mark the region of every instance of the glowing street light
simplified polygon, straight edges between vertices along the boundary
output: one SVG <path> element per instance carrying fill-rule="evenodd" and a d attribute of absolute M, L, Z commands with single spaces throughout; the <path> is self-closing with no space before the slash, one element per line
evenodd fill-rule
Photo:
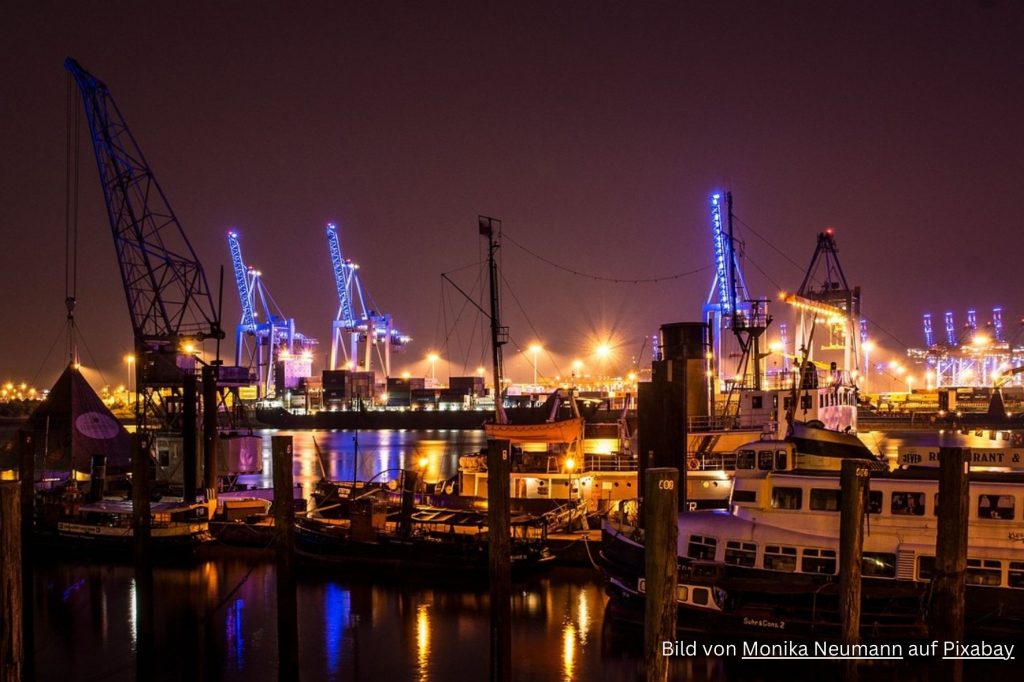
<path fill-rule="evenodd" d="M 430 363 L 431 375 L 431 379 L 436 382 L 436 363 L 439 358 L 439 355 L 435 353 L 430 353 L 427 357 L 428 362 Z"/>
<path fill-rule="evenodd" d="M 533 375 L 533 385 L 537 386 L 538 370 L 538 354 L 544 349 L 538 344 L 533 344 L 529 347 L 529 351 L 532 353 Z"/>
<path fill-rule="evenodd" d="M 131 354 L 126 354 L 124 360 L 127 366 L 128 380 L 127 385 L 129 393 L 132 392 L 133 380 L 133 365 L 135 361 L 135 356 Z"/>

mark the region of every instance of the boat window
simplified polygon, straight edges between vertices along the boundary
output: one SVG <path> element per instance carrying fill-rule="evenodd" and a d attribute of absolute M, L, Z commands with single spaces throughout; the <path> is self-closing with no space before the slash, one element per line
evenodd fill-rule
<path fill-rule="evenodd" d="M 810 491 L 810 510 L 838 512 L 840 509 L 840 491 L 836 489 L 826 489 L 812 488 Z"/>
<path fill-rule="evenodd" d="M 734 489 L 733 494 L 733 502 L 746 502 L 751 503 L 756 502 L 756 490 L 738 490 Z"/>
<path fill-rule="evenodd" d="M 709 602 L 710 593 L 708 588 L 699 587 L 701 588 L 694 588 L 692 592 L 692 600 L 694 604 L 701 605 L 707 605 Z"/>
<path fill-rule="evenodd" d="M 786 470 L 788 467 L 788 460 L 787 451 L 783 449 L 775 451 L 775 470 Z"/>
<path fill-rule="evenodd" d="M 812 408 L 813 405 L 812 400 L 812 396 L 808 395 L 802 395 L 800 402 L 800 408 L 804 410 L 808 410 Z"/>
<path fill-rule="evenodd" d="M 1013 520 L 1015 515 L 1015 500 L 1013 496 L 1007 495 L 984 494 L 979 496 L 978 509 L 978 518 L 984 519 Z"/>
<path fill-rule="evenodd" d="M 816 549 L 812 548 L 802 550 L 801 571 L 807 573 L 815 573 L 834 574 L 836 571 L 836 551 L 828 549 Z"/>
<path fill-rule="evenodd" d="M 883 495 L 881 491 L 869 491 L 867 510 L 869 514 L 878 514 L 882 513 L 883 499 Z"/>
<path fill-rule="evenodd" d="M 917 579 L 923 581 L 932 580 L 934 573 L 935 556 L 920 556 L 918 559 L 918 575 Z"/>
<path fill-rule="evenodd" d="M 796 548 L 792 547 L 775 546 L 769 545 L 765 547 L 764 562 L 764 569 L 771 570 L 793 572 L 796 570 Z"/>
<path fill-rule="evenodd" d="M 787 411 L 793 408 L 793 398 L 789 396 L 783 398 L 783 409 Z"/>
<path fill-rule="evenodd" d="M 691 535 L 689 541 L 687 556 L 693 559 L 712 561 L 714 560 L 716 551 L 717 539 L 713 537 L 695 535 Z"/>
<path fill-rule="evenodd" d="M 1008 586 L 1016 588 L 1024 588 L 1024 562 L 1017 562 L 1011 561 L 1009 562 L 1008 579 Z"/>
<path fill-rule="evenodd" d="M 827 397 L 823 394 L 819 394 L 819 407 L 824 407 L 825 405 L 825 397 Z"/>
<path fill-rule="evenodd" d="M 162 448 L 158 450 L 158 461 L 160 467 L 166 467 L 170 466 L 170 450 Z"/>
<path fill-rule="evenodd" d="M 877 577 L 894 578 L 896 575 L 896 555 L 888 553 L 864 553 L 862 556 L 862 576 L 869 577 Z"/>
<path fill-rule="evenodd" d="M 736 469 L 754 469 L 755 453 L 753 450 L 740 450 L 737 455 L 736 462 Z"/>
<path fill-rule="evenodd" d="M 1001 583 L 1001 561 L 984 559 L 972 559 L 968 558 L 965 579 L 966 584 L 971 585 L 978 585 L 998 587 Z"/>
<path fill-rule="evenodd" d="M 758 452 L 758 469 L 769 471 L 772 469 L 773 459 L 773 452 L 768 450 L 762 450 Z"/>
<path fill-rule="evenodd" d="M 920 516 L 924 514 L 925 496 L 924 492 L 897 492 L 892 492 L 891 501 L 891 513 L 895 515 L 903 515 Z"/>
<path fill-rule="evenodd" d="M 787 509 L 800 510 L 802 503 L 802 489 L 791 487 L 773 487 L 772 492 L 772 508 L 777 509 Z"/>
<path fill-rule="evenodd" d="M 724 560 L 726 564 L 730 564 L 748 567 L 753 567 L 756 562 L 756 555 L 757 547 L 756 543 L 743 542 L 737 541 L 727 541 Z"/>
<path fill-rule="evenodd" d="M 939 494 L 940 493 L 936 492 L 933 497 L 933 515 L 937 517 L 939 514 Z"/>
<path fill-rule="evenodd" d="M 751 409 L 762 409 L 763 405 L 763 399 L 761 395 L 756 395 L 751 397 Z"/>
<path fill-rule="evenodd" d="M 677 585 L 677 601 L 684 603 L 688 601 L 689 594 L 689 590 L 688 586 L 684 585 Z"/>

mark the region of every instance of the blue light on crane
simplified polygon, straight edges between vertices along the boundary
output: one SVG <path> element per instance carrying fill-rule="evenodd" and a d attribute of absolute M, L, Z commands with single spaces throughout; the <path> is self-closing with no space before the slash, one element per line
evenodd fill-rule
<path fill-rule="evenodd" d="M 230 255 L 234 272 L 236 285 L 239 294 L 242 313 L 240 324 L 244 331 L 249 332 L 255 331 L 256 325 L 251 293 L 247 279 L 247 269 L 244 264 L 240 249 L 239 234 L 231 229 L 227 234 Z"/>
<path fill-rule="evenodd" d="M 930 348 L 934 346 L 934 336 L 932 324 L 932 318 L 930 312 L 923 315 L 923 325 L 926 347 Z"/>
<path fill-rule="evenodd" d="M 719 299 L 723 313 L 731 312 L 730 288 L 728 280 L 728 266 L 729 252 L 723 232 L 723 223 L 721 209 L 721 193 L 714 193 L 711 197 L 712 210 L 711 214 L 716 265 L 716 280 L 719 291 Z"/>
<path fill-rule="evenodd" d="M 945 327 L 947 344 L 951 347 L 956 347 L 957 338 L 954 322 L 953 312 L 947 311 L 945 314 Z"/>
<path fill-rule="evenodd" d="M 995 307 L 993 310 L 993 323 L 995 338 L 997 342 L 1001 343 L 1005 341 L 1003 333 L 1002 307 Z"/>

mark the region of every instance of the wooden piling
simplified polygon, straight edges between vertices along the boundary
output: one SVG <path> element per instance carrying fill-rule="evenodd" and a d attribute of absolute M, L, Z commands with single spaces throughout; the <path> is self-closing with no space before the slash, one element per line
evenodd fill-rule
<path fill-rule="evenodd" d="M 662 654 L 662 642 L 675 640 L 677 613 L 676 593 L 677 589 L 678 490 L 680 473 L 674 467 L 649 468 L 645 473 L 645 495 L 643 499 L 645 574 L 644 664 L 648 682 L 662 682 L 668 679 L 668 658 Z"/>
<path fill-rule="evenodd" d="M 510 500 L 511 444 L 506 440 L 488 440 L 488 536 L 491 628 L 490 633 L 490 681 L 495 682 L 506 682 L 510 679 L 511 665 L 511 555 Z"/>
<path fill-rule="evenodd" d="M 845 644 L 859 644 L 861 605 L 861 579 L 865 502 L 869 473 L 867 466 L 855 460 L 842 461 L 841 480 L 841 502 L 839 559 L 840 591 L 841 641 Z"/>
<path fill-rule="evenodd" d="M 22 634 L 23 610 L 23 591 L 21 557 L 22 541 L 20 484 L 12 482 L 0 483 L 0 682 L 20 682 L 22 678 L 24 657 Z"/>
<path fill-rule="evenodd" d="M 197 436 L 197 379 L 194 373 L 188 371 L 183 378 L 182 436 L 183 450 L 183 497 L 186 503 L 196 503 L 197 495 L 197 473 L 198 469 Z"/>
<path fill-rule="evenodd" d="M 132 436 L 131 458 L 132 468 L 133 535 L 136 561 L 144 564 L 149 562 L 149 552 L 151 521 L 149 471 L 149 435 L 142 433 L 137 433 Z"/>
<path fill-rule="evenodd" d="M 214 366 L 207 365 L 202 368 L 202 403 L 203 407 L 202 418 L 204 487 L 207 491 L 208 498 L 215 497 L 218 487 L 218 469 L 217 452 L 219 439 L 217 416 L 217 372 Z"/>
<path fill-rule="evenodd" d="M 23 652 L 22 675 L 25 680 L 35 679 L 34 654 L 34 607 L 33 603 L 34 581 L 33 547 L 34 525 L 35 483 L 35 450 L 36 444 L 31 433 L 24 432 L 20 434 L 20 465 L 21 531 L 21 568 L 23 601 L 22 612 L 22 648 Z"/>
<path fill-rule="evenodd" d="M 150 436 L 146 433 L 132 434 L 131 460 L 132 474 L 133 530 L 136 600 L 136 679 L 153 679 L 155 670 L 155 639 L 154 590 L 152 573 L 150 484 L 149 475 L 150 453 Z"/>
<path fill-rule="evenodd" d="M 294 569 L 294 499 L 293 476 L 293 440 L 291 436 L 272 436 L 272 457 L 274 492 L 274 511 L 275 535 L 277 540 L 276 569 L 279 680 L 298 680 L 298 650 L 297 602 Z"/>
<path fill-rule="evenodd" d="M 969 450 L 962 448 L 939 448 L 940 461 L 937 532 L 932 592 L 931 633 L 933 638 L 946 641 L 961 641 L 964 637 L 964 607 L 969 504 Z"/>

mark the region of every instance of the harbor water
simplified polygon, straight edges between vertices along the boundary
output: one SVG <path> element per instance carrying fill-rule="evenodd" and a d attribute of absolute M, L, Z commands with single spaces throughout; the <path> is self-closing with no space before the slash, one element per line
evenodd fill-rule
<path fill-rule="evenodd" d="M 488 676 L 490 608 L 485 575 L 478 581 L 450 578 L 443 573 L 354 574 L 341 568 L 300 564 L 297 572 L 298 678 L 305 680 L 483 680 Z M 153 569 L 155 646 L 145 666 L 157 680 L 278 680 L 277 567 L 267 556 L 240 550 L 236 555 Z M 512 589 L 512 680 L 642 680 L 642 630 L 611 618 L 601 574 L 592 568 L 559 567 L 523 578 Z M 49 560 L 36 566 L 34 577 L 36 679 L 47 680 L 137 680 L 140 604 L 135 570 L 131 565 Z M 330 478 L 367 480 L 425 460 L 428 481 L 455 476 L 458 456 L 485 446 L 483 432 L 275 432 L 264 431 L 265 474 L 242 479 L 246 484 L 270 486 L 270 435 L 293 435 L 296 481 L 307 497 L 323 469 Z M 842 675 L 843 662 L 815 660 L 752 661 L 740 656 L 673 656 L 669 666 L 672 680 L 772 680 L 787 676 Z M 906 661 L 868 663 L 870 677 L 880 680 L 930 680 L 945 676 L 947 661 Z M 971 661 L 963 669 L 967 679 L 989 675 L 1020 675 L 1018 661 Z M 712 632 L 685 638 L 703 644 L 724 641 Z"/>

